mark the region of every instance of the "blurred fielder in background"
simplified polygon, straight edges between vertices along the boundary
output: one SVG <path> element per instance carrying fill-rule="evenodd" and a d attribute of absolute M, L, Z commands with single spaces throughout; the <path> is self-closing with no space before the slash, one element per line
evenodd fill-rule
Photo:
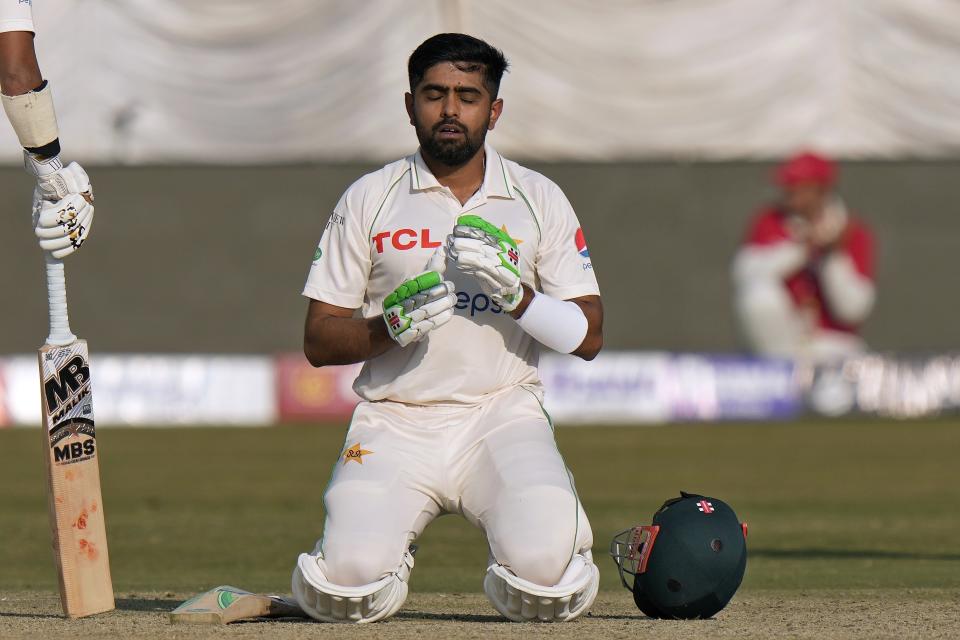
<path fill-rule="evenodd" d="M 60 157 L 59 132 L 49 83 L 42 78 L 33 44 L 34 32 L 31 2 L 22 0 L 0 0 L 0 86 L 4 110 L 24 150 L 24 163 L 27 170 L 38 181 L 33 196 L 34 227 L 42 249 L 61 259 L 77 250 L 89 234 L 94 212 L 92 187 L 84 170 L 75 161 L 64 167 Z"/>
<path fill-rule="evenodd" d="M 326 519 L 323 536 L 312 553 L 300 555 L 293 576 L 293 592 L 303 609 L 319 620 L 369 622 L 392 616 L 404 602 L 413 561 L 410 545 L 437 515 L 456 512 L 485 532 L 491 553 L 483 588 L 496 609 L 511 620 L 570 620 L 584 613 L 596 597 L 599 575 L 591 555 L 592 532 L 541 405 L 542 390 L 537 371 L 540 345 L 591 360 L 602 347 L 602 310 L 598 286 L 577 217 L 560 188 L 546 178 L 502 157 L 484 141 L 503 111 L 498 86 L 508 63 L 499 50 L 465 34 L 440 34 L 425 41 L 410 55 L 406 109 L 421 146 L 418 152 L 361 178 L 345 192 L 327 223 L 303 292 L 310 300 L 305 329 L 305 353 L 313 366 L 366 362 L 353 387 L 361 397 L 324 496 Z M 312 468 L 303 476 L 306 489 L 320 487 L 321 474 Z"/>
<path fill-rule="evenodd" d="M 842 199 L 836 194 L 837 168 L 831 160 L 813 153 L 800 153 L 778 167 L 774 178 L 781 190 L 780 202 L 763 209 L 753 220 L 744 243 L 733 261 L 735 304 L 745 335 L 753 349 L 760 354 L 825 361 L 856 354 L 865 348 L 857 332 L 873 308 L 875 295 L 872 234 L 866 224 L 851 215 Z"/>

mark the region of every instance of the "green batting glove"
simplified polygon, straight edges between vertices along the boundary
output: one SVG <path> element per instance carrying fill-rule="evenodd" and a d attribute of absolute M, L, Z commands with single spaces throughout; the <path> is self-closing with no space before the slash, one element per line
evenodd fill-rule
<path fill-rule="evenodd" d="M 485 293 L 507 312 L 514 310 L 519 304 L 522 298 L 520 255 L 517 243 L 507 233 L 477 215 L 465 215 L 459 217 L 452 233 L 447 237 L 447 253 L 458 269 L 476 277 Z"/>
<path fill-rule="evenodd" d="M 453 315 L 456 302 L 455 290 L 452 283 L 444 280 L 438 271 L 428 271 L 404 282 L 385 298 L 383 304 L 383 315 L 389 335 L 402 347 L 422 339 L 430 331 L 446 323 Z"/>

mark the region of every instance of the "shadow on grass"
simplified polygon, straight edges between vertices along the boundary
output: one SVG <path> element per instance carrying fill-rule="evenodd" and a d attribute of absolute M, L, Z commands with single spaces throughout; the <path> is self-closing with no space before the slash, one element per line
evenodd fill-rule
<path fill-rule="evenodd" d="M 501 616 L 493 614 L 468 614 L 446 613 L 435 613 L 415 611 L 400 611 L 392 617 L 400 619 L 441 621 L 484 623 L 503 623 L 509 625 L 515 624 Z"/>
<path fill-rule="evenodd" d="M 930 553 L 851 549 L 826 549 L 820 548 L 778 549 L 752 548 L 748 547 L 748 556 L 752 558 L 797 559 L 865 559 L 888 560 L 920 560 L 943 561 L 960 561 L 960 553 Z"/>
<path fill-rule="evenodd" d="M 21 613 L 6 612 L 0 611 L 0 618 L 8 617 L 11 618 L 36 619 L 59 619 L 68 620 L 65 616 L 58 614 Z"/>
<path fill-rule="evenodd" d="M 183 600 L 149 598 L 128 597 L 115 599 L 116 610 L 127 611 L 150 612 L 167 612 L 171 611 L 181 604 Z"/>
<path fill-rule="evenodd" d="M 442 621 L 481 623 L 500 623 L 512 627 L 518 624 L 510 621 L 503 617 L 495 614 L 465 614 L 435 613 L 411 611 L 401 611 L 393 617 L 400 619 Z M 597 614 L 589 613 L 582 619 L 619 620 L 655 620 L 639 612 L 635 614 Z M 533 625 L 542 625 L 538 622 L 529 622 Z"/>
<path fill-rule="evenodd" d="M 646 621 L 656 621 L 658 620 L 641 613 L 635 614 L 600 614 L 588 613 L 583 619 L 617 620 Z"/>
<path fill-rule="evenodd" d="M 271 625 L 286 624 L 323 624 L 310 618 L 302 617 L 257 617 L 259 618 L 244 619 L 230 623 L 230 626 L 245 625 L 253 625 L 267 623 Z"/>

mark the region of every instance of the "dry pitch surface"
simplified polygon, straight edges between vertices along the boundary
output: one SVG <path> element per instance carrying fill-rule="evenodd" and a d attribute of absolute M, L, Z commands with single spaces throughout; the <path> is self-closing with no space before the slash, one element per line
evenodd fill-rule
<path fill-rule="evenodd" d="M 508 623 L 494 613 L 482 594 L 412 594 L 402 612 L 387 622 L 348 628 L 299 620 L 258 621 L 217 627 L 169 625 L 166 613 L 186 598 L 186 594 L 121 594 L 116 612 L 79 620 L 66 620 L 60 616 L 58 600 L 50 593 L 19 593 L 0 596 L 0 638 L 252 638 L 301 639 L 342 638 L 403 640 L 409 638 L 453 638 L 457 639 L 538 637 L 553 638 L 643 638 L 650 639 L 735 638 L 937 639 L 960 637 L 960 590 L 876 591 L 821 592 L 745 592 L 714 619 L 702 621 L 661 621 L 648 619 L 633 607 L 627 592 L 602 591 L 589 616 L 573 623 L 553 625 Z"/>

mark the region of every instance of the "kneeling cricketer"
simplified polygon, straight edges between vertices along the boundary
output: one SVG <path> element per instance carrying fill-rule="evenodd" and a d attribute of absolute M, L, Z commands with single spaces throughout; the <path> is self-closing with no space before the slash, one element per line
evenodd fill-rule
<path fill-rule="evenodd" d="M 310 300 L 305 331 L 305 353 L 314 366 L 365 362 L 353 388 L 361 396 L 324 497 L 327 521 L 314 551 L 299 556 L 291 582 L 298 604 L 315 619 L 332 622 L 374 622 L 391 616 L 403 606 L 414 561 L 410 545 L 437 515 L 457 512 L 484 532 L 490 549 L 483 588 L 495 609 L 511 620 L 569 621 L 587 612 L 597 594 L 599 575 L 591 553 L 592 533 L 570 474 L 556 446 L 536 368 L 542 347 L 592 360 L 602 345 L 602 310 L 598 286 L 577 217 L 562 191 L 547 178 L 500 156 L 485 140 L 504 109 L 497 90 L 507 63 L 501 52 L 482 41 L 463 34 L 440 34 L 425 41 L 409 57 L 406 108 L 420 145 L 418 152 L 359 179 L 345 192 L 327 223 L 303 292 Z"/>

